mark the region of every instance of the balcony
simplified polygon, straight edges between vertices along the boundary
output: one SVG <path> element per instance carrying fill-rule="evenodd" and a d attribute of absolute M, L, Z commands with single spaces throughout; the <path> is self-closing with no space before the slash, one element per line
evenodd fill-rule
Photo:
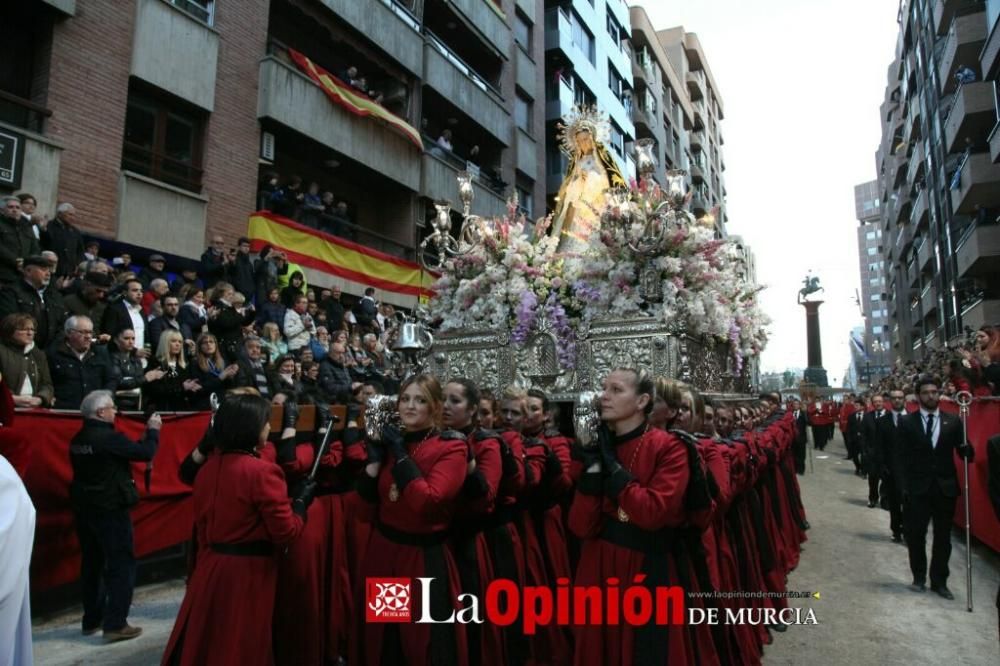
<path fill-rule="evenodd" d="M 983 4 L 978 0 L 933 0 L 933 25 L 936 32 L 939 36 L 947 35 L 953 19 L 957 13 L 963 12 L 967 12 Z"/>
<path fill-rule="evenodd" d="M 656 116 L 654 111 L 646 104 L 640 102 L 645 96 L 639 96 L 640 103 L 636 103 L 633 107 L 632 112 L 632 119 L 638 133 L 642 128 L 647 132 L 647 136 L 652 136 L 656 127 Z M 647 91 L 645 95 L 652 94 Z"/>
<path fill-rule="evenodd" d="M 993 225 L 988 226 L 973 226 L 965 236 L 957 244 L 956 256 L 957 270 L 959 277 L 974 276 L 983 276 L 1000 272 L 1000 227 Z"/>
<path fill-rule="evenodd" d="M 161 0 L 139 0 L 136 10 L 135 27 L 131 59 L 130 74 L 205 110 L 213 112 L 220 34 L 197 19 Z"/>
<path fill-rule="evenodd" d="M 989 135 L 990 155 L 993 162 L 996 163 L 1000 162 L 1000 121 L 994 127 Z"/>
<path fill-rule="evenodd" d="M 920 304 L 923 315 L 925 319 L 933 312 L 936 310 L 938 305 L 937 291 L 938 290 L 929 285 L 921 294 Z"/>
<path fill-rule="evenodd" d="M 921 190 L 918 194 L 913 203 L 910 217 L 911 225 L 916 229 L 926 229 L 929 221 L 929 213 L 928 200 L 926 191 Z"/>
<path fill-rule="evenodd" d="M 447 159 L 427 152 L 423 157 L 420 190 L 421 194 L 432 200 L 447 200 L 452 202 L 455 207 L 460 207 L 458 196 L 457 174 L 461 169 L 458 165 Z M 475 193 L 475 198 L 472 205 L 472 213 L 482 216 L 502 216 L 506 210 L 506 202 L 500 195 L 476 180 L 473 184 Z"/>
<path fill-rule="evenodd" d="M 422 73 L 423 55 L 423 39 L 420 34 L 420 22 L 407 10 L 393 0 L 379 0 L 372 2 L 359 2 L 355 0 L 319 0 L 322 4 L 344 21 L 381 48 L 410 72 L 418 75 Z"/>
<path fill-rule="evenodd" d="M 511 52 L 511 30 L 491 0 L 448 0 L 447 4 L 454 8 L 463 21 L 498 53 L 505 57 Z M 364 5 L 368 3 L 356 3 Z"/>
<path fill-rule="evenodd" d="M 933 262 L 935 254 L 933 250 L 934 243 L 930 239 L 925 237 L 918 250 L 917 259 L 917 266 L 922 273 L 932 273 L 935 269 Z"/>
<path fill-rule="evenodd" d="M 906 183 L 906 175 L 908 171 L 908 166 L 909 160 L 906 154 L 905 146 L 898 149 L 894 156 L 893 163 L 893 171 L 892 188 L 897 189 L 902 188 Z"/>
<path fill-rule="evenodd" d="M 119 178 L 117 240 L 145 247 L 154 247 L 165 252 L 185 257 L 197 257 L 202 253 L 207 221 L 208 198 L 128 171 L 122 171 Z"/>
<path fill-rule="evenodd" d="M 964 308 L 962 312 L 962 326 L 977 330 L 985 325 L 991 325 L 1000 320 L 1000 300 L 996 299 L 983 299 L 974 302 L 970 305 Z"/>
<path fill-rule="evenodd" d="M 697 101 L 692 103 L 694 123 L 693 126 L 694 131 L 698 131 L 705 128 L 705 120 L 707 117 L 705 110 L 704 102 Z"/>
<path fill-rule="evenodd" d="M 964 149 L 967 140 L 973 144 L 980 144 L 989 133 L 997 119 L 995 103 L 994 87 L 992 82 L 979 81 L 963 84 L 957 91 L 955 101 L 945 122 L 944 129 L 946 153 L 956 152 Z"/>
<path fill-rule="evenodd" d="M 911 261 L 907 266 L 906 271 L 906 282 L 908 287 L 912 289 L 917 289 L 919 285 L 920 272 L 915 261 Z"/>
<path fill-rule="evenodd" d="M 702 169 L 699 165 L 692 163 L 690 166 L 690 173 L 692 182 L 697 185 L 704 182 L 704 175 Z"/>
<path fill-rule="evenodd" d="M 980 66 L 985 79 L 990 80 L 995 79 L 1000 71 L 1000 30 L 994 25 L 992 31 L 989 35 L 981 53 Z"/>
<path fill-rule="evenodd" d="M 509 145 L 511 119 L 500 95 L 470 68 L 454 55 L 443 43 L 431 36 L 425 45 L 425 68 L 424 83 L 467 114 L 504 146 Z"/>
<path fill-rule="evenodd" d="M 900 226 L 896 240 L 896 245 L 899 249 L 899 255 L 900 261 L 909 254 L 909 249 L 914 240 L 914 230 L 912 225 L 907 224 Z"/>
<path fill-rule="evenodd" d="M 63 146 L 50 138 L 0 121 L 0 135 L 16 138 L 23 140 L 23 160 L 21 166 L 19 191 L 31 192 L 37 199 L 39 211 L 54 211 L 58 201 L 60 164 Z"/>
<path fill-rule="evenodd" d="M 692 131 L 689 135 L 689 140 L 692 150 L 699 150 L 703 148 L 704 135 L 704 131 Z"/>
<path fill-rule="evenodd" d="M 420 152 L 410 141 L 372 118 L 356 116 L 329 100 L 316 84 L 273 56 L 261 60 L 259 86 L 258 117 L 271 119 L 330 148 L 415 191 L 420 186 Z"/>
<path fill-rule="evenodd" d="M 995 207 L 1000 199 L 1000 165 L 994 164 L 989 154 L 977 153 L 969 156 L 962 168 L 959 188 L 951 191 L 952 207 L 957 214 L 973 214 L 976 206 L 987 207 Z"/>
<path fill-rule="evenodd" d="M 906 179 L 907 183 L 914 183 L 923 172 L 923 167 L 925 159 L 924 142 L 920 142 L 915 146 L 910 158 L 906 175 Z"/>
<path fill-rule="evenodd" d="M 691 101 L 696 101 L 704 98 L 706 86 L 705 79 L 705 75 L 703 71 L 694 72 L 690 71 L 685 75 Z"/>
<path fill-rule="evenodd" d="M 911 199 L 908 191 L 904 191 L 899 195 L 896 206 L 894 223 L 901 226 L 906 224 L 909 219 L 909 215 L 911 208 Z"/>
<path fill-rule="evenodd" d="M 939 83 L 943 95 L 954 91 L 957 85 L 954 76 L 959 67 L 963 65 L 972 66 L 979 62 L 979 56 L 986 37 L 986 19 L 984 10 L 974 13 L 955 17 L 950 28 L 944 50 L 940 59 L 939 72 Z"/>

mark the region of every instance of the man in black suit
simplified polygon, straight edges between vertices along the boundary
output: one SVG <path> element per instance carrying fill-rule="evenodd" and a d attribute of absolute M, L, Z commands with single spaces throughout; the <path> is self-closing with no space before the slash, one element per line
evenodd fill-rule
<path fill-rule="evenodd" d="M 972 461 L 974 455 L 973 450 L 964 440 L 959 418 L 939 411 L 939 382 L 932 377 L 920 377 L 916 386 L 920 410 L 899 418 L 898 433 L 899 458 L 897 468 L 904 495 L 905 530 L 913 581 L 911 589 L 923 593 L 928 569 L 925 544 L 928 524 L 933 523 L 933 537 L 930 570 L 931 589 L 946 599 L 955 599 L 946 584 L 949 573 L 948 562 L 951 551 L 951 528 L 959 491 L 959 483 L 955 463 L 955 454 Z"/>
<path fill-rule="evenodd" d="M 903 493 L 900 482 L 896 477 L 895 470 L 898 466 L 901 449 L 898 437 L 899 420 L 906 415 L 905 404 L 905 393 L 900 389 L 893 389 L 888 393 L 889 407 L 878 431 L 880 449 L 883 456 L 882 494 L 883 504 L 887 502 L 890 515 L 890 526 L 893 542 L 901 543 L 904 526 L 903 505 Z"/>
<path fill-rule="evenodd" d="M 846 443 L 848 451 L 848 457 L 853 461 L 855 468 L 855 474 L 858 476 L 864 476 L 862 469 L 862 456 L 863 434 L 862 430 L 865 413 L 865 408 L 864 401 L 859 398 L 854 401 L 854 410 L 848 418 L 846 430 Z"/>
<path fill-rule="evenodd" d="M 796 425 L 796 434 L 793 443 L 793 453 L 795 461 L 795 466 L 797 474 L 802 475 L 805 471 L 805 464 L 807 445 L 807 438 L 808 418 L 804 409 L 802 409 L 800 400 L 793 400 L 790 407 L 793 415 L 793 420 Z"/>
<path fill-rule="evenodd" d="M 868 477 L 869 495 L 868 508 L 874 508 L 879 502 L 879 482 L 881 478 L 884 463 L 877 433 L 878 424 L 885 415 L 883 395 L 874 395 L 872 399 L 872 410 L 864 415 L 861 429 L 863 458 L 865 462 L 865 470 Z"/>

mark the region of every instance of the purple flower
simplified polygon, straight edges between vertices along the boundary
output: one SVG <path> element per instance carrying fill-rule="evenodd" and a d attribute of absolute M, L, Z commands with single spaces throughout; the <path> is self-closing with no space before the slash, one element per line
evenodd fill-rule
<path fill-rule="evenodd" d="M 545 307 L 546 315 L 551 323 L 558 342 L 557 351 L 558 360 L 561 367 L 568 370 L 574 368 L 576 363 L 576 337 L 564 308 L 557 298 L 555 292 L 548 297 Z"/>
<path fill-rule="evenodd" d="M 533 291 L 529 290 L 525 290 L 521 295 L 520 301 L 516 313 L 516 317 L 517 321 L 511 335 L 511 340 L 517 344 L 524 344 L 530 334 L 535 328 L 537 321 L 537 310 L 538 304 L 537 297 Z"/>

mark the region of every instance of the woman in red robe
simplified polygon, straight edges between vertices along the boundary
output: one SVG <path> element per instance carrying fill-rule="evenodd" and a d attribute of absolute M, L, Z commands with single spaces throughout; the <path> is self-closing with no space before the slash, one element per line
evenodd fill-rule
<path fill-rule="evenodd" d="M 479 389 L 472 381 L 455 377 L 444 386 L 443 424 L 445 428 L 458 431 L 465 435 L 472 449 L 474 462 L 462 488 L 461 503 L 456 513 L 451 544 L 460 575 L 463 592 L 474 594 L 481 600 L 485 599 L 486 588 L 496 576 L 493 558 L 486 532 L 493 524 L 492 519 L 497 495 L 502 478 L 501 439 L 498 433 L 476 428 L 476 419 L 480 401 Z M 498 625 L 487 622 L 481 625 L 472 622 L 466 626 L 469 652 L 469 663 L 476 664 L 502 666 L 508 663 L 504 653 L 504 638 Z"/>
<path fill-rule="evenodd" d="M 440 383 L 431 375 L 417 375 L 403 382 L 397 403 L 405 434 L 391 424 L 382 429 L 381 441 L 367 441 L 368 464 L 358 483 L 358 494 L 366 501 L 361 518 L 374 524 L 362 572 L 362 582 L 356 594 L 357 608 L 377 614 L 384 611 L 373 582 L 370 590 L 367 578 L 410 578 L 409 602 L 412 621 L 420 617 L 424 603 L 423 591 L 417 578 L 434 578 L 427 604 L 434 620 L 446 619 L 462 607 L 457 597 L 461 592 L 457 566 L 446 542 L 469 468 L 475 468 L 465 436 L 455 431 L 439 431 L 443 397 Z M 376 622 L 358 620 L 349 661 L 353 664 L 467 665 L 468 657 L 464 625 L 457 623 Z"/>
<path fill-rule="evenodd" d="M 601 429 L 599 446 L 577 449 L 584 466 L 569 513 L 569 528 L 583 540 L 575 585 L 606 587 L 609 579 L 616 579 L 623 587 L 632 584 L 638 574 L 645 574 L 642 584 L 652 588 L 679 584 L 678 570 L 672 553 L 677 529 L 686 523 L 685 498 L 690 472 L 687 448 L 671 434 L 648 426 L 647 418 L 653 407 L 654 384 L 646 372 L 620 368 L 607 375 L 601 400 L 601 416 L 607 425 Z M 662 626 L 650 621 L 644 626 L 634 627 L 624 623 L 589 623 L 575 628 L 575 662 L 578 666 L 692 664 L 696 659 L 683 624 Z"/>
<path fill-rule="evenodd" d="M 257 458 L 257 450 L 266 444 L 269 432 L 270 402 L 258 396 L 240 395 L 226 397 L 214 418 L 213 437 L 216 447 L 199 471 L 194 484 L 193 498 L 199 557 L 161 663 L 165 665 L 272 665 L 272 623 L 280 550 L 300 535 L 316 484 L 306 483 L 293 501 L 289 499 L 284 474 L 276 464 Z M 295 437 L 295 426 L 283 428 L 282 439 Z"/>

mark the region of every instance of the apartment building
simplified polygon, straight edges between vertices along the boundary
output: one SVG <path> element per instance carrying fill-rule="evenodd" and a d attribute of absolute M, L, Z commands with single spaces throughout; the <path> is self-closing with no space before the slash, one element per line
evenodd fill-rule
<path fill-rule="evenodd" d="M 502 214 L 514 189 L 528 214 L 544 215 L 546 130 L 543 91 L 545 45 L 543 4 L 527 0 L 224 0 L 27 0 L 0 6 L 0 22 L 12 28 L 0 47 L 0 138 L 10 168 L 0 168 L 0 192 L 29 191 L 39 197 L 40 211 L 52 215 L 57 202 L 70 201 L 78 208 L 80 225 L 87 233 L 185 257 L 198 257 L 208 236 L 219 233 L 231 239 L 245 232 L 248 213 L 256 209 L 258 180 L 267 172 L 314 181 L 348 204 L 356 242 L 412 259 L 436 200 L 449 199 L 459 208 L 455 174 L 466 169 L 476 174 L 474 214 Z M 346 78 L 352 66 L 388 112 L 420 133 L 424 149 L 380 119 L 354 114 L 332 101 L 288 56 L 292 48 L 337 77 Z M 437 140 L 448 130 L 450 150 Z"/>
<path fill-rule="evenodd" d="M 914 359 L 973 328 L 1000 321 L 1000 228 L 1000 134 L 998 127 L 997 81 L 1000 74 L 1000 35 L 997 30 L 1000 0 L 902 0 L 898 16 L 900 29 L 881 108 L 882 138 L 876 154 L 883 259 L 887 284 L 881 300 L 888 305 L 892 358 Z"/>
<path fill-rule="evenodd" d="M 879 377 L 889 372 L 889 343 L 891 330 L 888 315 L 888 304 L 884 297 L 887 288 L 885 262 L 883 257 L 881 213 L 878 180 L 856 185 L 854 191 L 857 226 L 857 239 L 859 259 L 860 290 L 858 294 L 859 304 L 865 323 L 860 335 L 851 335 L 859 341 L 858 349 L 852 348 L 852 354 L 860 354 L 862 363 L 855 364 L 861 384 L 866 386 Z"/>
<path fill-rule="evenodd" d="M 548 202 L 553 200 L 565 175 L 568 159 L 559 151 L 557 123 L 576 105 L 595 106 L 609 117 L 611 129 L 609 151 L 627 178 L 635 175 L 635 167 L 631 152 L 635 136 L 632 116 L 633 96 L 631 52 L 629 45 L 630 27 L 629 10 L 624 0 L 545 0 L 545 50 L 546 96 L 545 117 L 547 164 L 546 172 Z"/>

